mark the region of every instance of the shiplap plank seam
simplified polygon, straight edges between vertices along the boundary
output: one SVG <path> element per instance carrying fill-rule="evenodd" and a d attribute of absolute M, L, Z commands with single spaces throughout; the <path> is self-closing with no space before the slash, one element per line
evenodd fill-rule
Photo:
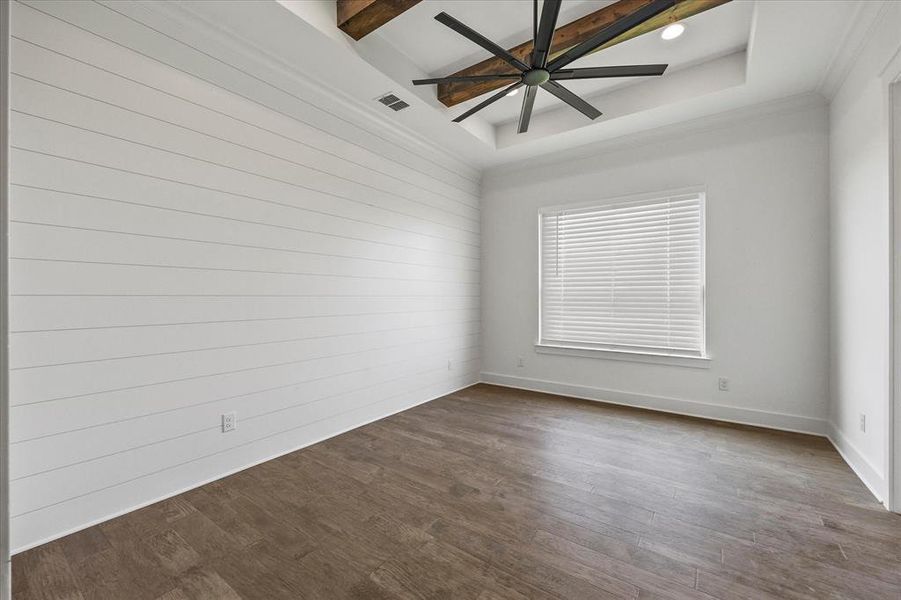
<path fill-rule="evenodd" d="M 143 58 L 157 63 L 191 78 L 200 80 L 213 87 L 223 89 L 220 84 L 180 68 L 133 48 L 46 11 L 38 8 L 33 4 L 16 0 L 16 4 L 24 6 L 44 15 Z M 356 130 L 362 130 L 358 123 L 345 119 L 295 94 L 208 54 L 186 43 L 171 36 L 166 37 L 251 79 L 263 84 L 280 93 L 338 120 L 342 121 Z M 410 158 L 425 160 L 454 177 L 465 179 L 471 183 L 476 184 L 476 180 L 465 177 L 456 170 L 450 169 L 431 160 L 408 151 L 401 146 L 366 129 L 367 134 L 371 135 L 391 147 L 407 151 Z M 349 144 L 371 151 L 360 143 L 337 135 L 313 123 L 300 119 L 293 114 L 281 113 L 290 119 L 301 122 L 308 126 Z M 229 93 L 268 110 L 279 112 L 276 108 L 262 103 L 229 88 Z M 99 4 L 112 12 L 143 26 L 139 21 L 116 11 L 107 6 Z M 154 31 L 151 27 L 144 26 Z M 436 176 L 422 172 L 427 175 Z"/>

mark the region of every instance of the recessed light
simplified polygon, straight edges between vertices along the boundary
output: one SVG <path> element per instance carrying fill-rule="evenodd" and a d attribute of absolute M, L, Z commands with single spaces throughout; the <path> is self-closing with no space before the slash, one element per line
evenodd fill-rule
<path fill-rule="evenodd" d="M 513 96 L 519 93 L 519 88 L 517 88 L 512 90 L 505 95 L 509 96 Z"/>
<path fill-rule="evenodd" d="M 683 34 L 685 30 L 685 26 L 680 23 L 672 23 L 663 29 L 661 33 L 661 38 L 665 40 L 672 40 L 678 37 Z"/>

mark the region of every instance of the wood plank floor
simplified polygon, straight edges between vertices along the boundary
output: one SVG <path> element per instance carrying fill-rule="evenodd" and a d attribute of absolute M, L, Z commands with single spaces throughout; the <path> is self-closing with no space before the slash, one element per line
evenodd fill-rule
<path fill-rule="evenodd" d="M 501 599 L 686 598 L 754 599 L 901 598 L 901 516 L 885 513 L 825 439 L 738 426 L 478 385 L 13 557 L 15 600 L 112 598 L 129 600 L 359 598 Z"/>

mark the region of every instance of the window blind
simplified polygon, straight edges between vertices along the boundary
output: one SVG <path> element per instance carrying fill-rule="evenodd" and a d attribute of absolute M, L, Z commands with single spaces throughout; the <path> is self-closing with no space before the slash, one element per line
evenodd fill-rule
<path fill-rule="evenodd" d="M 636 200 L 604 202 L 589 206 L 543 210 L 540 215 L 541 293 L 540 344 L 581 348 L 701 356 L 705 355 L 704 312 L 704 193 L 688 193 Z"/>

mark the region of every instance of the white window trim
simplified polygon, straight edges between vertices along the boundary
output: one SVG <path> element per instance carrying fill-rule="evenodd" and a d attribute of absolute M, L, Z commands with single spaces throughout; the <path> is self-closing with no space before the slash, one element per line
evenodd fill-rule
<path fill-rule="evenodd" d="M 543 343 L 536 341 L 534 346 L 536 353 L 543 354 L 581 357 L 586 358 L 612 360 L 677 366 L 706 369 L 710 368 L 710 363 L 712 359 L 709 355 L 687 355 L 672 353 L 644 352 L 561 345 Z"/>
<path fill-rule="evenodd" d="M 706 260 L 707 235 L 706 218 L 706 186 L 691 186 L 689 187 L 585 201 L 541 207 L 537 216 L 538 258 L 538 338 L 534 345 L 536 353 L 567 356 L 681 366 L 695 368 L 709 368 L 712 358 L 709 352 L 707 336 Z M 635 348 L 619 349 L 609 347 L 559 343 L 547 343 L 542 341 L 543 288 L 541 225 L 543 215 L 547 212 L 554 212 L 564 209 L 573 209 L 610 203 L 649 200 L 666 196 L 684 195 L 685 194 L 698 194 L 702 197 L 700 203 L 701 237 L 700 267 L 702 284 L 701 289 L 701 338 L 703 345 L 701 353 L 680 353 L 676 351 L 670 352 L 651 349 L 644 351 Z"/>

